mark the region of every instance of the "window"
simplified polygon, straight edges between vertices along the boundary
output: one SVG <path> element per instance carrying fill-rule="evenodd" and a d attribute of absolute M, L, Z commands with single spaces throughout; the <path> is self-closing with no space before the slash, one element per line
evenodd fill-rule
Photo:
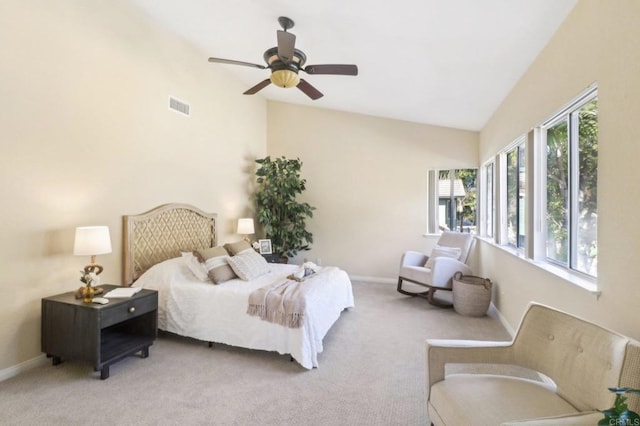
<path fill-rule="evenodd" d="M 524 259 L 536 260 L 535 264 L 568 280 L 592 292 L 597 292 L 597 228 L 598 210 L 597 206 L 598 136 L 598 107 L 597 88 L 594 84 L 557 113 L 510 144 L 482 167 L 480 176 L 481 212 L 481 235 L 494 238 L 495 242 Z"/>
<path fill-rule="evenodd" d="M 482 235 L 491 238 L 494 236 L 495 207 L 495 186 L 494 184 L 495 174 L 494 170 L 495 166 L 493 161 L 483 166 L 483 189 L 484 187 L 482 202 Z"/>
<path fill-rule="evenodd" d="M 429 208 L 428 233 L 439 233 L 446 230 L 456 230 L 462 232 L 476 233 L 476 221 L 477 169 L 452 169 L 448 170 L 433 170 L 429 172 Z"/>
<path fill-rule="evenodd" d="M 545 250 L 546 258 L 551 262 L 593 276 L 597 276 L 597 164 L 598 142 L 598 110 L 596 92 L 593 91 L 541 127 L 546 147 L 546 184 L 544 212 L 546 227 L 546 239 Z"/>
<path fill-rule="evenodd" d="M 517 248 L 523 248 L 525 243 L 525 233 L 526 203 L 525 146 L 524 141 L 521 140 L 516 146 L 505 153 L 506 175 L 506 242 L 510 245 Z"/>

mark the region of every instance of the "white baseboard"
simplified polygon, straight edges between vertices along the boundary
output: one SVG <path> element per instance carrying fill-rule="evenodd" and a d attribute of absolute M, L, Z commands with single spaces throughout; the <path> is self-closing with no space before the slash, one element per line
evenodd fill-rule
<path fill-rule="evenodd" d="M 43 354 L 39 356 L 23 362 L 14 366 L 6 368 L 7 369 L 0 370 L 0 382 L 11 378 L 16 376 L 21 373 L 37 367 L 46 363 L 47 359 L 45 355 Z"/>
<path fill-rule="evenodd" d="M 492 316 L 498 319 L 505 328 L 512 338 L 513 338 L 515 334 L 515 330 L 513 328 L 508 322 L 504 316 L 501 313 L 495 306 L 492 301 L 490 305 L 488 312 L 488 315 Z"/>

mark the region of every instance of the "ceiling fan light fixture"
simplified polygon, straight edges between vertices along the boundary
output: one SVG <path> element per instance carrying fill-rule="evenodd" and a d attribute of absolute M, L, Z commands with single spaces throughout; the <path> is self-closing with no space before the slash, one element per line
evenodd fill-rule
<path fill-rule="evenodd" d="M 282 69 L 280 70 L 276 70 L 271 73 L 270 79 L 273 84 L 279 87 L 284 88 L 296 87 L 299 83 L 300 79 L 299 75 L 294 71 L 289 69 Z"/>
<path fill-rule="evenodd" d="M 210 57 L 209 62 L 235 65 L 239 65 L 261 69 L 271 69 L 271 76 L 242 93 L 246 95 L 252 95 L 272 84 L 281 88 L 287 88 L 296 87 L 311 99 L 316 100 L 322 97 L 322 93 L 298 75 L 300 71 L 310 74 L 349 75 L 358 75 L 357 65 L 337 64 L 318 64 L 305 67 L 307 57 L 304 52 L 295 48 L 296 36 L 286 31 L 295 25 L 290 18 L 280 16 L 278 20 L 283 30 L 277 30 L 277 46 L 268 49 L 262 54 L 267 66 L 260 65 L 248 62 Z"/>

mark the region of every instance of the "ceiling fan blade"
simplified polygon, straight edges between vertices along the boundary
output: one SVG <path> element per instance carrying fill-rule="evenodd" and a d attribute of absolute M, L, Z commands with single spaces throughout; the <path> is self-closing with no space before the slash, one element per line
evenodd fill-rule
<path fill-rule="evenodd" d="M 296 37 L 294 34 L 281 30 L 277 30 L 278 54 L 279 59 L 286 63 L 290 62 L 294 56 L 294 50 Z"/>
<path fill-rule="evenodd" d="M 344 75 L 349 75 L 354 76 L 358 75 L 358 69 L 356 65 L 338 64 L 324 64 L 322 65 L 309 65 L 303 69 L 306 73 L 311 74 L 321 74 Z"/>
<path fill-rule="evenodd" d="M 270 79 L 266 79 L 249 89 L 242 94 L 247 95 L 252 95 L 256 93 L 270 84 L 271 84 L 271 80 Z"/>
<path fill-rule="evenodd" d="M 266 69 L 267 67 L 262 65 L 256 64 L 240 61 L 217 58 L 211 57 L 207 61 L 214 63 L 221 63 L 226 64 L 239 65 L 253 67 L 261 69 Z"/>
<path fill-rule="evenodd" d="M 323 96 L 323 94 L 305 80 L 304 79 L 300 79 L 300 81 L 296 88 L 298 88 L 313 100 L 317 100 Z"/>

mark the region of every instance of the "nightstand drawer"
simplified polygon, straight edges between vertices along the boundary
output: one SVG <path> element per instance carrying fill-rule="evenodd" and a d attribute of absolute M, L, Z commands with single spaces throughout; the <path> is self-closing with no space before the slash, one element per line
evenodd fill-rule
<path fill-rule="evenodd" d="M 112 307 L 106 306 L 101 310 L 101 327 L 104 328 L 121 322 L 153 311 L 157 309 L 157 292 L 143 297 L 134 297 L 121 303 L 116 304 Z"/>

